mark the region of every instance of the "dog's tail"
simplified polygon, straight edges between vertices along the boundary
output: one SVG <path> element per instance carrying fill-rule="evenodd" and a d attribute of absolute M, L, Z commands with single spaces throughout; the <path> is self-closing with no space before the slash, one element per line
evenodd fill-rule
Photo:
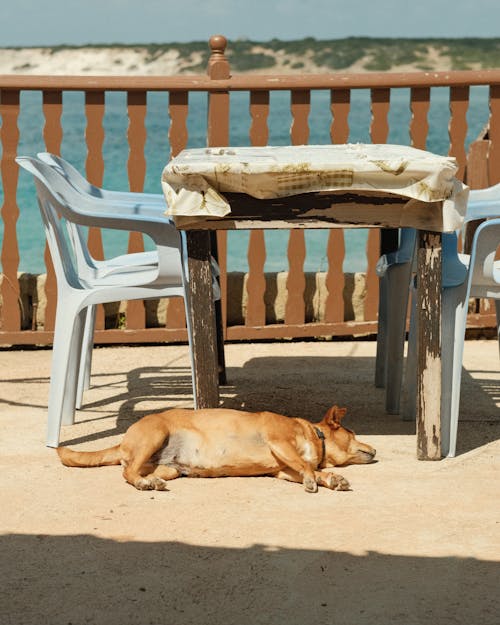
<path fill-rule="evenodd" d="M 58 447 L 56 450 L 63 465 L 73 467 L 93 467 L 115 465 L 120 464 L 121 459 L 120 446 L 119 444 L 116 446 L 101 450 L 95 451 L 76 451 L 66 447 Z"/>

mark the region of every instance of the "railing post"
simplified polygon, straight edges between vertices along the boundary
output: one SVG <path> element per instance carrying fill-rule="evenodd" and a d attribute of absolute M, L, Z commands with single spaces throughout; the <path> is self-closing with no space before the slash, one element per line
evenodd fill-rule
<path fill-rule="evenodd" d="M 227 321 L 227 234 L 223 231 L 205 235 L 210 236 L 212 254 L 218 262 L 220 270 L 219 280 L 221 292 L 221 299 L 215 303 L 217 331 L 219 383 L 226 384 L 224 349 L 224 338 L 226 333 Z M 229 90 L 209 90 L 208 97 L 207 142 L 207 146 L 229 146 Z M 215 35 L 210 38 L 209 43 L 211 54 L 208 62 L 207 73 L 212 80 L 230 79 L 230 66 L 225 54 L 227 39 L 221 35 Z"/>

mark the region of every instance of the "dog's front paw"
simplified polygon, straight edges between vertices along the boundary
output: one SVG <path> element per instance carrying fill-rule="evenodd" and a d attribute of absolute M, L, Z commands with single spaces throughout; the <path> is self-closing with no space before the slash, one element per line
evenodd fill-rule
<path fill-rule="evenodd" d="M 152 487 L 156 490 L 160 491 L 164 491 L 168 490 L 167 485 L 167 481 L 159 477 L 155 476 L 151 478 Z"/>
<path fill-rule="evenodd" d="M 152 477 L 142 477 L 138 479 L 135 483 L 135 487 L 140 490 L 154 490 L 163 491 L 167 490 L 167 481 L 163 479 L 153 475 Z"/>
<path fill-rule="evenodd" d="M 328 488 L 333 489 L 331 490 L 346 491 L 351 490 L 350 484 L 343 476 L 333 473 L 329 473 L 328 478 Z"/>
<path fill-rule="evenodd" d="M 306 492 L 310 492 L 313 493 L 317 492 L 318 488 L 318 486 L 314 478 L 310 477 L 305 477 L 303 482 L 305 489 Z"/>
<path fill-rule="evenodd" d="M 154 485 L 153 485 L 151 480 L 147 478 L 141 477 L 135 481 L 134 485 L 137 489 L 142 490 L 150 490 L 154 489 Z"/>

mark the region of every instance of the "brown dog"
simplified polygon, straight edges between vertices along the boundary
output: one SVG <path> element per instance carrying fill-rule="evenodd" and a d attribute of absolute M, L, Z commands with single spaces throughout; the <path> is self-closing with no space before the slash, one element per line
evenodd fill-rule
<path fill-rule="evenodd" d="M 341 476 L 327 470 L 333 467 L 351 464 L 364 464 L 372 461 L 376 452 L 372 447 L 356 440 L 354 433 L 340 424 L 347 409 L 332 406 L 320 423 L 314 424 L 300 418 L 291 418 L 269 412 L 251 413 L 228 409 L 172 409 L 161 413 L 145 416 L 128 429 L 121 444 L 100 451 L 81 452 L 62 447 L 56 449 L 64 466 L 87 467 L 122 464 L 124 479 L 138 489 L 166 490 L 166 481 L 182 476 L 199 477 L 248 476 L 268 475 L 304 484 L 306 492 L 316 492 L 319 485 L 335 490 L 349 490 L 349 483 Z"/>

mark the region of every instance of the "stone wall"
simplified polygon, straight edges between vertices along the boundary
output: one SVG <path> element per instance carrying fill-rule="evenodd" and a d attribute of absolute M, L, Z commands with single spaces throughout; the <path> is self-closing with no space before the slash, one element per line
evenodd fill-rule
<path fill-rule="evenodd" d="M 45 291 L 46 274 L 19 273 L 18 276 L 20 288 L 20 302 L 22 329 L 43 330 L 46 304 Z M 287 297 L 286 283 L 288 272 L 265 273 L 266 285 L 265 301 L 266 307 L 266 323 L 283 323 Z M 325 305 L 328 292 L 325 285 L 326 272 L 305 273 L 306 283 L 305 295 L 306 309 L 306 322 L 320 322 L 324 320 Z M 235 272 L 228 274 L 228 288 L 229 298 L 227 308 L 228 325 L 243 325 L 245 321 L 247 302 L 246 284 L 249 274 Z M 346 273 L 344 292 L 345 321 L 364 321 L 363 313 L 365 294 L 365 273 Z M 168 299 L 146 301 L 146 327 L 161 327 L 165 325 L 168 303 Z M 105 304 L 106 328 L 118 328 L 122 326 L 126 312 L 126 303 Z M 0 284 L 5 276 L 0 275 Z M 0 294 L 0 308 L 2 303 Z"/>

